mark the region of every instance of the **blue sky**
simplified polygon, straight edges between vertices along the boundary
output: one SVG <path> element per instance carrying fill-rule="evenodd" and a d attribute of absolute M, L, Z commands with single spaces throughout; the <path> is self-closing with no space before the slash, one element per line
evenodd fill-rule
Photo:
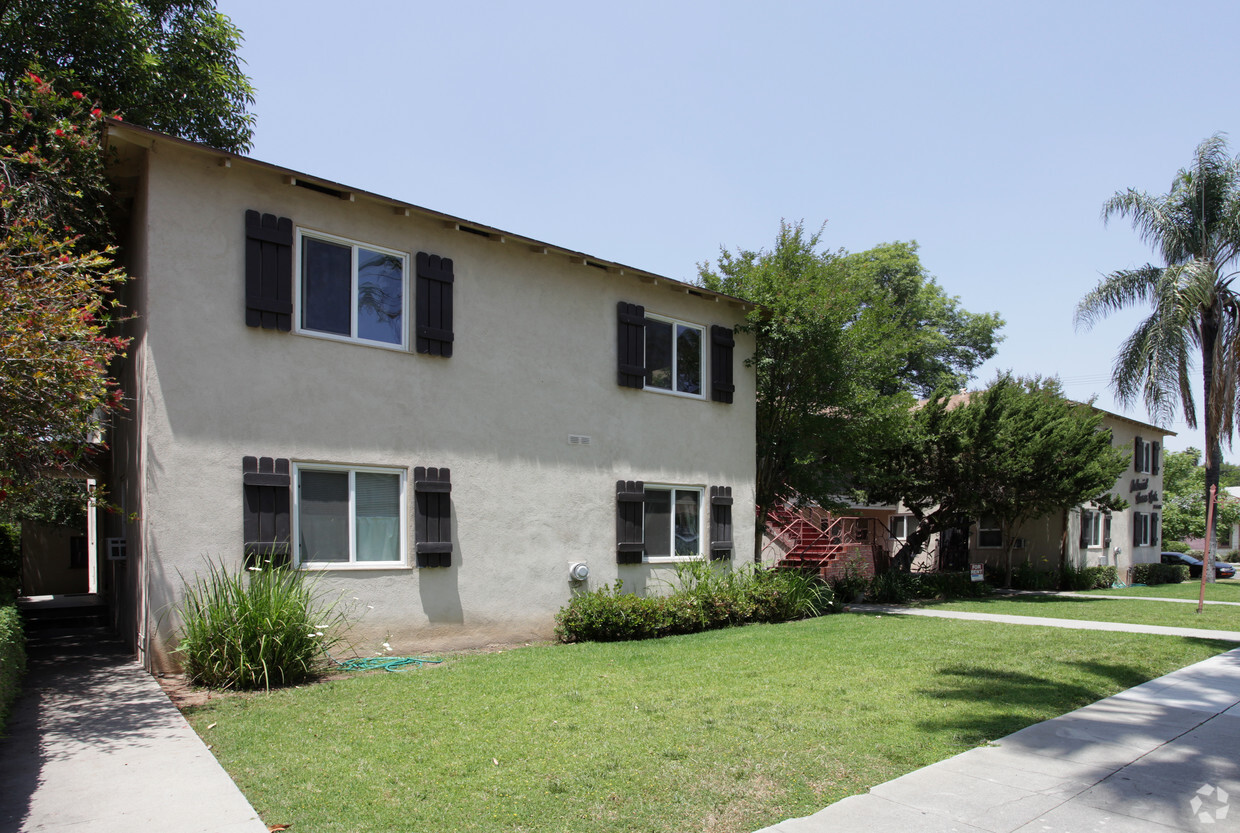
<path fill-rule="evenodd" d="M 1061 377 L 1068 395 L 1120 412 L 1107 387 L 1113 353 L 1138 319 L 1135 314 L 1113 317 L 1087 334 L 1072 328 L 1074 304 L 1105 272 L 1149 263 L 1152 255 L 1125 222 L 1101 223 L 1100 206 L 1116 190 L 1131 187 L 1161 194 L 1204 137 L 1225 131 L 1240 152 L 1240 65 L 1236 43 L 1240 4 L 1229 2 L 854 3 L 798 2 L 490 2 L 220 0 L 219 7 L 245 34 L 242 54 L 257 91 L 254 157 L 661 274 L 691 281 L 698 264 L 727 249 L 770 247 L 782 218 L 825 226 L 824 245 L 856 251 L 892 240 L 917 240 L 927 270 L 970 311 L 997 311 L 1008 321 L 998 355 L 978 373 L 983 382 L 999 369 Z M 1201 433 L 1176 422 L 1168 449 L 1202 445 Z M 1127 414 L 1147 420 L 1139 404 Z"/>

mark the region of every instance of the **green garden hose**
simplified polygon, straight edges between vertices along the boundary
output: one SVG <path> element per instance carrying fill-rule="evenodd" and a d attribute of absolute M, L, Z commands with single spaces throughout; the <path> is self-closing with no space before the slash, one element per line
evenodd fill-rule
<path fill-rule="evenodd" d="M 414 668 L 419 668 L 426 664 L 438 664 L 443 660 L 424 657 L 382 657 L 356 658 L 342 661 L 332 658 L 337 665 L 348 671 L 364 671 L 380 669 L 391 672 L 402 672 Z"/>

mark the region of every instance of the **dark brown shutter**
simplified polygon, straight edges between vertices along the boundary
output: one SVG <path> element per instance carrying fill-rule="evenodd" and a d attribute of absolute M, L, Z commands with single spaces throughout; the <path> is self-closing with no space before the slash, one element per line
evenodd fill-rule
<path fill-rule="evenodd" d="M 1153 441 L 1150 445 L 1150 472 L 1153 476 L 1159 474 L 1160 468 L 1160 458 L 1161 444 Z"/>
<path fill-rule="evenodd" d="M 288 332 L 291 328 L 292 306 L 292 261 L 293 227 L 292 220 L 248 209 L 245 214 L 246 234 L 245 269 L 246 299 L 246 325 Z"/>
<path fill-rule="evenodd" d="M 453 351 L 453 290 L 454 276 L 452 259 L 418 251 L 416 258 L 416 351 L 423 354 L 450 357 Z"/>
<path fill-rule="evenodd" d="M 243 512 L 244 555 L 247 566 L 253 566 L 261 559 L 270 559 L 275 566 L 283 566 L 289 564 L 291 531 L 290 518 L 291 477 L 289 460 L 246 456 L 243 460 Z"/>
<path fill-rule="evenodd" d="M 1133 514 L 1133 546 L 1141 546 L 1141 536 L 1143 513 L 1137 512 Z"/>
<path fill-rule="evenodd" d="M 645 318 L 643 306 L 622 302 L 618 302 L 618 382 L 620 386 L 640 389 L 644 388 L 645 380 Z"/>
<path fill-rule="evenodd" d="M 644 497 L 644 481 L 625 481 L 621 480 L 616 482 L 617 516 L 617 564 L 642 564 L 644 547 L 643 529 Z"/>
<path fill-rule="evenodd" d="M 1090 535 L 1089 535 L 1092 512 L 1086 509 L 1082 509 L 1081 514 L 1079 544 L 1080 548 L 1085 548 L 1089 545 Z"/>
<path fill-rule="evenodd" d="M 734 337 L 732 329 L 717 325 L 711 325 L 711 400 L 732 405 L 734 395 L 733 360 Z"/>
<path fill-rule="evenodd" d="M 732 487 L 712 486 L 710 490 L 710 530 L 711 534 L 710 549 L 711 560 L 731 559 L 733 550 Z"/>
<path fill-rule="evenodd" d="M 1144 444 L 1144 440 L 1139 436 L 1134 439 L 1134 471 L 1138 473 L 1143 472 Z"/>
<path fill-rule="evenodd" d="M 415 541 L 416 563 L 418 567 L 451 567 L 452 541 L 451 537 L 450 480 L 450 468 L 415 467 L 414 482 L 416 508 L 415 517 Z"/>
<path fill-rule="evenodd" d="M 1111 543 L 1111 516 L 1108 512 L 1103 515 L 1103 527 L 1102 532 L 1103 546 L 1109 551 Z"/>
<path fill-rule="evenodd" d="M 1155 513 L 1150 513 L 1149 518 L 1149 545 L 1158 547 L 1160 543 L 1158 535 L 1158 531 L 1159 515 Z"/>

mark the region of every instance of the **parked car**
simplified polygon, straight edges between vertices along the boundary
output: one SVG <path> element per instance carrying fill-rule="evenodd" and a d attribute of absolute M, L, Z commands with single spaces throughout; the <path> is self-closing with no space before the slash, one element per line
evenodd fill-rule
<path fill-rule="evenodd" d="M 1163 564 L 1181 564 L 1189 566 L 1191 577 L 1201 577 L 1202 559 L 1185 554 L 1173 552 L 1163 552 L 1160 557 Z M 1227 562 L 1215 561 L 1215 578 L 1233 578 L 1236 573 L 1235 565 Z"/>

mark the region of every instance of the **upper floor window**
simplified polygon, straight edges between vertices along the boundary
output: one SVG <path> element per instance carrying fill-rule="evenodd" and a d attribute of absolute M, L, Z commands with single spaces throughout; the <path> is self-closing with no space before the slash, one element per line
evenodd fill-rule
<path fill-rule="evenodd" d="M 301 232 L 299 236 L 298 329 L 305 332 L 361 342 L 403 348 L 407 346 L 408 256 L 403 253 L 324 235 Z"/>
<path fill-rule="evenodd" d="M 645 329 L 645 353 L 646 385 L 651 388 L 696 396 L 703 396 L 703 371 L 704 327 L 673 319 L 647 315 Z"/>
<path fill-rule="evenodd" d="M 1160 468 L 1160 456 L 1161 450 L 1160 443 L 1156 442 L 1145 441 L 1142 437 L 1135 437 L 1134 442 L 1134 472 L 1158 475 Z"/>

